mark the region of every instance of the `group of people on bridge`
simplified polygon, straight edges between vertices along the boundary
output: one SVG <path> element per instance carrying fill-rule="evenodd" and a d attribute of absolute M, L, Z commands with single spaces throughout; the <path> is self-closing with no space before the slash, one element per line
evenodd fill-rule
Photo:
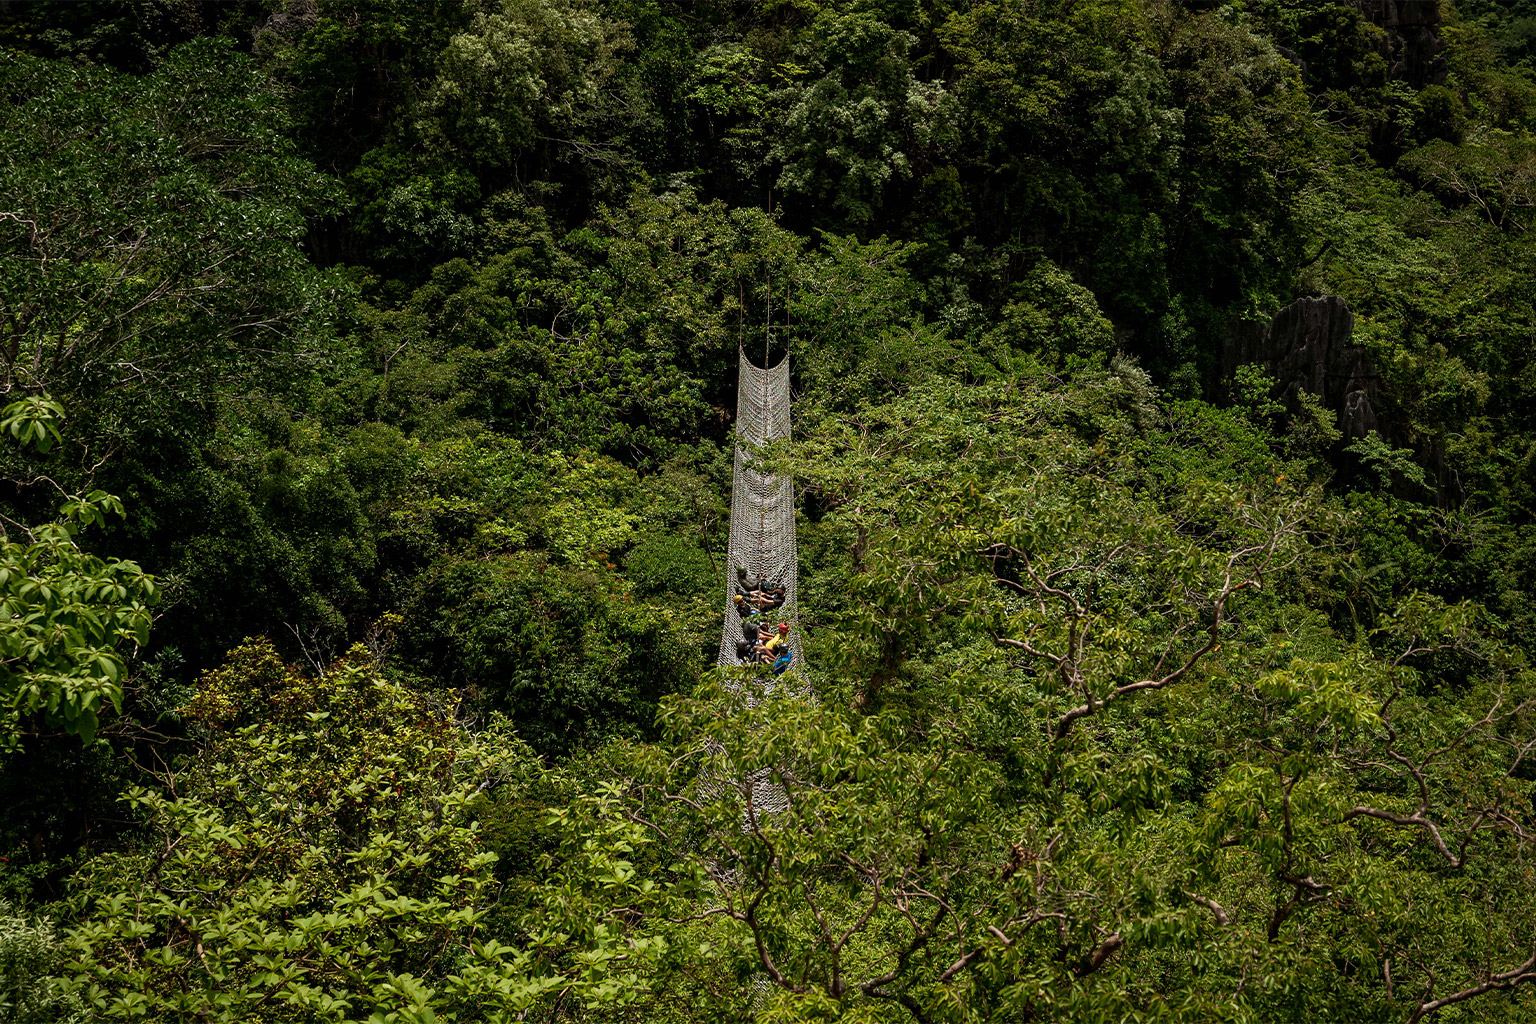
<path fill-rule="evenodd" d="M 790 628 L 787 623 L 772 624 L 773 612 L 781 608 L 785 601 L 785 588 L 768 580 L 750 576 L 745 568 L 738 567 L 732 602 L 742 628 L 742 640 L 737 643 L 737 655 L 743 665 L 767 665 L 773 675 L 780 675 L 789 668 L 794 655 L 788 646 Z"/>

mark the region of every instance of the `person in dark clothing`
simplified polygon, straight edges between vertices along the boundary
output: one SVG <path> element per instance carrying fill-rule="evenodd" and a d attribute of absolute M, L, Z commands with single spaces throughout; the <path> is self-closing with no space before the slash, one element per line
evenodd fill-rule
<path fill-rule="evenodd" d="M 779 587 L 768 589 L 761 589 L 753 592 L 747 600 L 750 605 L 760 611 L 764 612 L 776 609 L 784 604 L 784 588 Z"/>
<path fill-rule="evenodd" d="M 735 587 L 735 594 L 747 600 L 751 600 L 755 594 L 764 588 L 764 582 L 754 577 L 749 576 L 746 568 L 737 566 L 737 576 Z"/>
<path fill-rule="evenodd" d="M 752 606 L 743 598 L 739 595 L 733 595 L 733 603 L 746 640 L 755 641 L 759 628 L 763 626 L 763 617 L 761 612 Z"/>
<path fill-rule="evenodd" d="M 768 644 L 772 642 L 775 635 L 773 630 L 758 617 L 754 617 L 752 622 L 743 624 L 744 641 L 737 649 L 742 652 L 742 665 L 763 663 Z"/>
<path fill-rule="evenodd" d="M 773 636 L 765 625 L 755 626 L 755 632 L 751 634 L 749 638 L 751 647 L 751 663 L 757 663 L 761 661 L 765 642 Z"/>

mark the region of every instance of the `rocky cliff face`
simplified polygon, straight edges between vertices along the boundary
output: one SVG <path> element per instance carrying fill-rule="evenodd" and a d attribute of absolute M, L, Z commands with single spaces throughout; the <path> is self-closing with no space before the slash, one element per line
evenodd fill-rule
<path fill-rule="evenodd" d="M 1298 406 L 1297 392 L 1304 389 L 1320 397 L 1324 406 L 1334 411 L 1346 442 L 1375 431 L 1392 446 L 1413 448 L 1415 461 L 1426 470 L 1438 505 L 1447 508 L 1464 499 L 1459 480 L 1448 466 L 1440 439 L 1409 435 L 1404 423 L 1379 414 L 1375 405 L 1381 378 L 1367 352 L 1351 340 L 1354 318 L 1343 298 L 1302 298 L 1280 310 L 1270 321 L 1231 321 L 1227 329 L 1220 356 L 1222 379 L 1228 382 L 1238 365 L 1257 363 L 1277 384 L 1275 396 L 1293 410 Z M 1419 498 L 1416 486 L 1401 481 L 1396 489 L 1402 496 Z M 1342 455 L 1334 465 L 1345 470 L 1359 465 Z"/>
<path fill-rule="evenodd" d="M 1438 35 L 1441 13 L 1439 0 L 1355 0 L 1356 6 L 1371 23 L 1385 30 L 1384 55 L 1387 59 L 1392 78 L 1406 83 L 1417 90 L 1431 84 L 1443 84 L 1448 70 L 1444 55 L 1445 45 Z"/>
<path fill-rule="evenodd" d="M 1364 437 L 1370 430 L 1381 430 L 1372 401 L 1379 378 L 1365 350 L 1351 342 L 1354 318 L 1342 297 L 1303 298 L 1280 310 L 1270 321 L 1234 321 L 1229 324 L 1221 354 L 1221 378 L 1228 379 L 1239 364 L 1260 363 L 1266 374 L 1279 382 L 1282 399 L 1294 409 L 1297 391 L 1303 389 L 1318 395 L 1324 405 L 1338 413 L 1340 427 L 1348 438 Z"/>

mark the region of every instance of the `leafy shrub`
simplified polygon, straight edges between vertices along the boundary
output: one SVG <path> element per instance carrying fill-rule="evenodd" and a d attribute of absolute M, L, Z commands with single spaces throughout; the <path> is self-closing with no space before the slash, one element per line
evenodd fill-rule
<path fill-rule="evenodd" d="M 315 679 L 283 663 L 263 641 L 236 649 L 223 669 L 208 676 L 185 716 L 208 731 L 203 752 L 178 768 L 173 789 L 131 788 L 124 802 L 143 818 L 149 840 L 137 848 L 96 858 L 75 882 L 84 907 L 68 941 L 77 957 L 63 988 L 82 997 L 100 1019 L 263 1021 L 333 1019 L 425 1022 L 444 1019 L 519 1020 L 549 991 L 575 993 L 590 1005 L 632 998 L 645 984 L 629 973 L 647 959 L 645 938 L 624 941 L 626 956 L 601 948 L 626 927 L 582 894 L 588 890 L 609 905 L 628 876 L 616 856 L 629 848 L 625 822 L 605 821 L 605 812 L 573 818 L 553 831 L 564 856 L 551 863 L 538 890 L 524 893 L 535 925 L 518 920 L 514 946 L 486 934 L 482 922 L 497 902 L 496 855 L 487 848 L 473 809 L 480 794 L 497 791 L 512 800 L 542 774 L 535 758 L 496 724 L 478 736 L 462 731 L 430 697 L 381 678 L 364 648 L 355 647 L 331 673 Z"/>
<path fill-rule="evenodd" d="M 668 621 L 618 591 L 601 571 L 548 565 L 538 553 L 527 552 L 490 559 L 445 559 L 432 568 L 406 612 L 405 655 L 415 670 L 454 686 L 473 688 L 489 708 L 510 715 L 519 735 L 543 754 L 563 753 L 617 734 L 638 738 L 652 735 L 657 701 L 665 694 L 688 688 L 697 676 L 692 654 Z"/>
<path fill-rule="evenodd" d="M 62 991 L 57 979 L 50 976 L 63 964 L 67 952 L 55 939 L 51 926 L 47 922 L 32 923 L 16 915 L 9 903 L 0 900 L 0 1018 L 12 1024 L 70 1024 L 84 1019 L 75 1000 Z"/>
<path fill-rule="evenodd" d="M 692 595 L 712 591 L 714 571 L 707 554 L 688 539 L 675 535 L 659 535 L 644 539 L 630 551 L 625 561 L 626 574 L 639 594 L 658 594 Z"/>

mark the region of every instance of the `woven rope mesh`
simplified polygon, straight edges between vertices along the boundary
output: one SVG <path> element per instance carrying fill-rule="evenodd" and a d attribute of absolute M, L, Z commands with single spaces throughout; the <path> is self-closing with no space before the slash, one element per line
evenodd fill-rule
<path fill-rule="evenodd" d="M 721 666 L 752 666 L 755 657 L 741 648 L 747 638 L 736 603 L 738 566 L 760 589 L 783 588 L 783 604 L 772 612 L 773 620 L 790 625 L 788 644 L 793 657 L 789 670 L 776 678 L 763 666 L 727 674 L 726 685 L 753 703 L 782 685 L 807 690 L 800 633 L 797 620 L 797 559 L 794 494 L 790 479 L 761 471 L 753 465 L 753 449 L 790 436 L 789 362 L 787 356 L 772 368 L 759 369 L 740 354 L 736 449 L 734 463 L 724 620 L 718 659 Z M 750 771 L 730 770 L 728 751 L 713 739 L 705 744 L 710 757 L 699 777 L 700 791 L 708 799 L 731 799 L 739 805 L 743 833 L 761 828 L 761 816 L 782 813 L 790 807 L 786 789 L 773 780 L 774 769 L 763 767 Z M 708 869 L 717 884 L 728 889 L 739 888 L 743 875 L 740 864 L 715 862 Z M 749 980 L 754 1006 L 762 1006 L 773 985 L 767 973 L 759 972 Z"/>
<path fill-rule="evenodd" d="M 762 664 L 745 673 L 730 673 L 726 684 L 754 702 L 782 685 L 804 689 L 803 652 L 797 620 L 797 559 L 794 491 L 789 478 L 761 471 L 753 464 L 754 448 L 790 436 L 789 362 L 787 356 L 772 368 L 758 368 L 742 353 L 740 357 L 737 426 L 738 443 L 735 451 L 725 605 L 719 663 L 724 666 L 754 666 L 756 656 L 742 648 L 750 643 L 734 598 L 737 593 L 737 568 L 742 568 L 759 589 L 783 588 L 783 604 L 769 613 L 768 622 L 789 624 L 788 648 L 793 653 L 790 669 L 781 676 L 774 676 Z M 700 781 L 705 792 L 716 798 L 731 790 L 742 804 L 744 817 L 748 806 L 762 813 L 777 813 L 789 806 L 783 788 L 771 781 L 771 769 L 759 769 L 742 778 L 706 770 Z"/>
<path fill-rule="evenodd" d="M 735 452 L 729 540 L 729 563 L 733 571 L 727 574 L 724 623 L 719 651 L 719 664 L 736 666 L 744 663 L 738 646 L 744 639 L 743 624 L 735 606 L 736 568 L 746 568 L 749 577 L 767 587 L 783 587 L 784 604 L 771 614 L 790 626 L 789 649 L 794 653 L 789 674 L 801 676 L 803 650 L 797 620 L 797 561 L 794 490 L 790 479 L 756 469 L 753 448 L 790 436 L 789 357 L 770 368 L 758 368 L 742 353 L 740 357 L 737 422 L 738 445 Z M 766 691 L 774 687 L 774 677 L 763 674 L 755 681 Z"/>

